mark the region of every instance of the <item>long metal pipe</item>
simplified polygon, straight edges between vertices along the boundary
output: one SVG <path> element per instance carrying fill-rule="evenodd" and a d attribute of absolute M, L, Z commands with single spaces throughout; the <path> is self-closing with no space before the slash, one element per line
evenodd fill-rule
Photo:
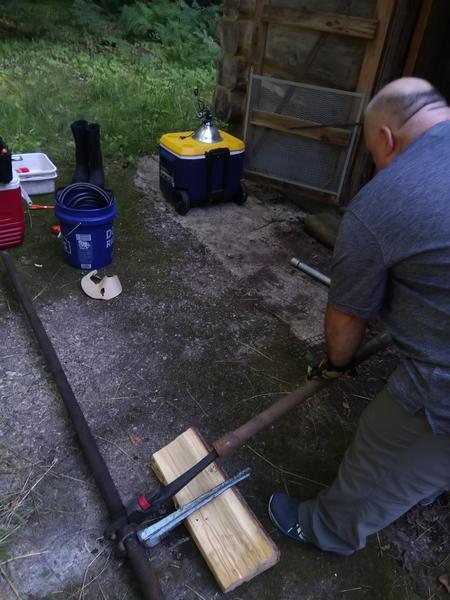
<path fill-rule="evenodd" d="M 90 467 L 97 485 L 113 521 L 125 516 L 126 512 L 120 496 L 87 422 L 68 381 L 61 363 L 40 319 L 35 310 L 31 299 L 20 278 L 13 261 L 8 252 L 3 250 L 0 254 L 11 282 L 17 293 L 25 313 L 32 328 L 71 420 L 79 441 L 80 446 Z M 134 533 L 124 540 L 128 558 L 140 587 L 143 600 L 162 600 L 163 596 L 159 581 L 147 558 L 146 552 L 138 540 Z"/>

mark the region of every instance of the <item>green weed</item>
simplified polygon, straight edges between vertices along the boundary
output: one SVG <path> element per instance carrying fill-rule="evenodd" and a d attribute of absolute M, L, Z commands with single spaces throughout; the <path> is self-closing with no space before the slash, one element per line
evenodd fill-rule
<path fill-rule="evenodd" d="M 70 162 L 73 158 L 73 143 L 69 127 L 73 120 L 82 118 L 101 123 L 103 149 L 106 159 L 133 161 L 137 155 L 154 152 L 161 133 L 194 128 L 197 124 L 193 90 L 197 85 L 206 96 L 213 93 L 216 51 L 205 52 L 205 48 L 214 43 L 205 29 L 200 28 L 194 38 L 207 37 L 200 60 L 183 59 L 181 47 L 171 44 L 164 36 L 164 29 L 172 26 L 159 21 L 159 40 L 130 39 L 111 16 L 91 2 L 83 2 L 92 12 L 84 15 L 87 22 L 94 13 L 101 24 L 98 36 L 75 19 L 81 17 L 83 1 L 71 2 L 5 0 L 0 7 L 0 16 L 13 20 L 15 14 L 21 31 L 30 31 L 31 23 L 35 18 L 35 39 L 9 38 L 0 41 L 0 134 L 15 152 L 44 151 L 57 162 Z M 47 20 L 42 18 L 43 13 L 49 16 Z"/>
<path fill-rule="evenodd" d="M 177 0 L 170 2 L 166 0 L 154 0 L 150 3 L 138 2 L 129 6 L 124 6 L 122 10 L 121 21 L 128 37 L 147 38 L 160 43 L 167 58 L 191 66 L 209 64 L 211 56 L 218 56 L 218 47 L 213 38 L 219 15 L 219 7 L 214 5 L 206 8 L 201 8 L 195 3 L 190 7 L 182 0 Z"/>

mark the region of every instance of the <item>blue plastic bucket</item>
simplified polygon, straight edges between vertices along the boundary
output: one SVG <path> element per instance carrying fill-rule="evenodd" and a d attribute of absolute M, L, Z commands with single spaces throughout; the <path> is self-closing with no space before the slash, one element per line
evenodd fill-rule
<path fill-rule="evenodd" d="M 57 191 L 55 201 L 55 214 L 60 224 L 66 262 L 75 268 L 90 270 L 102 268 L 112 263 L 114 241 L 113 222 L 117 212 L 114 195 L 110 192 L 88 183 L 76 183 Z"/>

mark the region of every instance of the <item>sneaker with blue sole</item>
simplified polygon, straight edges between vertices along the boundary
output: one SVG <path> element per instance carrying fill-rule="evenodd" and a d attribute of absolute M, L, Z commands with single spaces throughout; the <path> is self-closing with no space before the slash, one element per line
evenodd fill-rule
<path fill-rule="evenodd" d="M 271 520 L 278 530 L 286 536 L 300 543 L 305 544 L 309 543 L 298 521 L 298 513 L 299 501 L 281 492 L 277 492 L 272 495 L 268 504 L 268 512 Z"/>
<path fill-rule="evenodd" d="M 298 510 L 300 502 L 284 493 L 278 492 L 272 495 L 268 504 L 268 512 L 272 522 L 280 532 L 289 538 L 302 544 L 306 544 L 315 545 L 307 539 L 303 529 L 298 520 Z M 352 550 L 335 550 L 331 549 L 326 551 L 334 552 L 342 556 L 350 556 L 355 552 Z"/>

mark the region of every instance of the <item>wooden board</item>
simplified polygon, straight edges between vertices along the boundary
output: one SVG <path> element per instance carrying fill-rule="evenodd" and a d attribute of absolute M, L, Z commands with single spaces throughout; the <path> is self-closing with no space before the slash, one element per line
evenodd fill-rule
<path fill-rule="evenodd" d="M 256 110 L 252 110 L 250 121 L 252 125 L 263 127 L 270 129 L 321 141 L 327 141 L 333 144 L 345 147 L 347 146 L 350 138 L 350 131 L 336 127 L 326 126 L 320 127 L 318 123 L 300 118 L 288 116 L 271 112 Z"/>
<path fill-rule="evenodd" d="M 338 213 L 332 212 L 323 212 L 316 214 L 311 214 L 306 216 L 304 222 L 305 231 L 310 235 L 329 248 L 332 249 L 334 248 L 340 225 L 342 218 Z"/>
<path fill-rule="evenodd" d="M 268 30 L 268 23 L 262 20 L 262 16 L 265 6 L 265 0 L 260 0 L 257 5 L 253 19 L 255 24 L 253 38 L 253 44 L 252 61 L 254 72 L 257 74 L 263 74 L 263 67 L 266 53 L 266 49 Z"/>
<path fill-rule="evenodd" d="M 404 68 L 403 76 L 412 76 L 413 74 L 423 39 L 430 16 L 433 4 L 433 0 L 423 0 L 416 27 L 412 38 L 408 55 Z"/>
<path fill-rule="evenodd" d="M 262 15 L 262 20 L 271 24 L 282 25 L 288 27 L 303 28 L 325 32 L 370 39 L 374 38 L 377 25 L 377 19 L 367 19 L 339 14 L 288 8 L 277 6 L 265 6 Z"/>
<path fill-rule="evenodd" d="M 185 524 L 222 590 L 227 593 L 277 563 L 279 559 L 279 551 L 240 495 L 236 488 L 233 487 L 186 519 Z M 206 455 L 208 450 L 196 429 L 190 428 L 169 444 L 154 454 L 151 461 L 151 465 L 157 476 L 164 484 L 169 483 Z M 214 487 L 226 479 L 218 465 L 213 463 L 177 494 L 174 499 L 177 506 L 182 506 Z"/>
<path fill-rule="evenodd" d="M 356 87 L 356 91 L 361 92 L 365 92 L 367 95 L 366 101 L 368 101 L 374 85 L 378 68 L 384 47 L 384 45 L 394 6 L 394 0 L 378 0 L 376 8 L 376 16 L 378 20 L 378 26 L 375 38 L 367 43 L 365 55 L 361 67 L 360 76 Z"/>

